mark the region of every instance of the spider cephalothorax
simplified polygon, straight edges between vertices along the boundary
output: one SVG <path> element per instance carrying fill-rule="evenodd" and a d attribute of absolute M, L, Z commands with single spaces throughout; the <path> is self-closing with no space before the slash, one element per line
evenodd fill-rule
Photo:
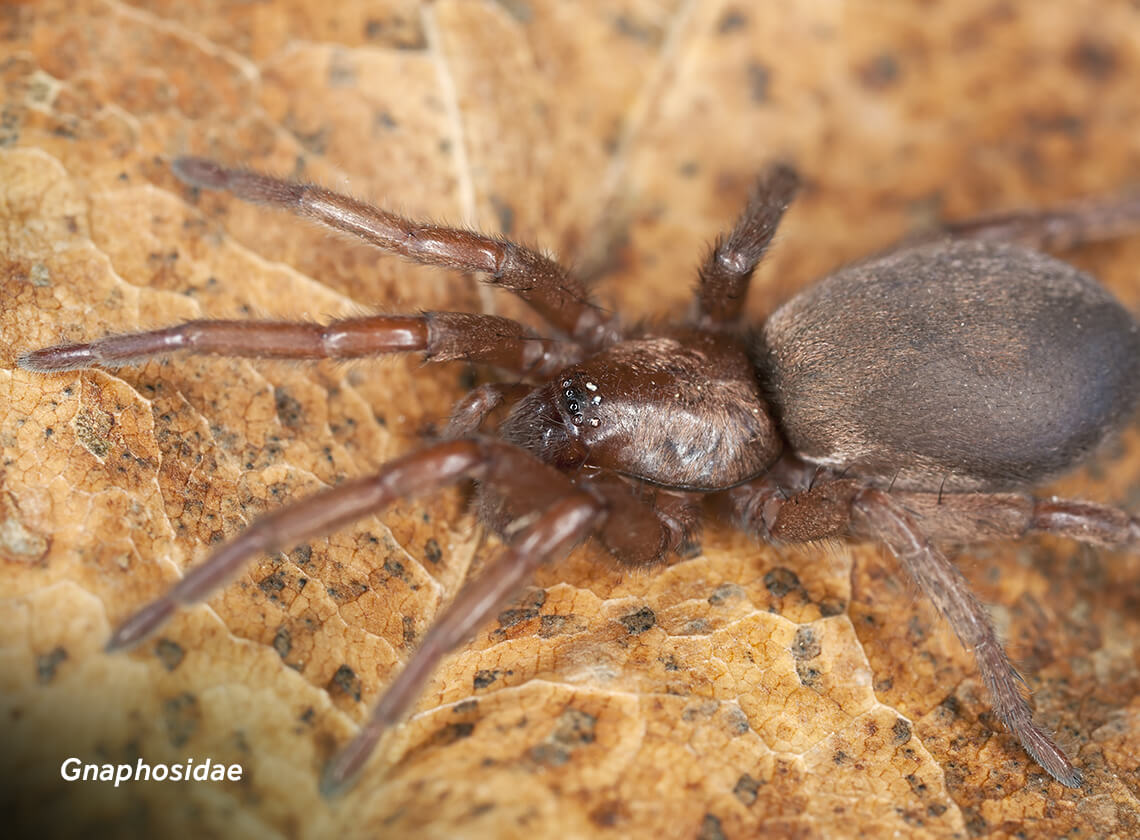
<path fill-rule="evenodd" d="M 422 350 L 429 361 L 464 360 L 495 365 L 528 384 L 481 385 L 456 405 L 445 440 L 393 461 L 371 477 L 349 482 L 261 518 L 119 627 L 108 647 L 129 646 L 156 629 L 179 605 L 197 601 L 257 553 L 311 539 L 396 500 L 465 479 L 478 481 L 481 517 L 505 536 L 511 548 L 459 593 L 376 707 L 372 719 L 326 771 L 326 791 L 340 789 L 359 771 L 383 730 L 402 715 L 442 655 L 498 610 L 538 564 L 594 535 L 621 564 L 656 563 L 695 534 L 704 499 L 718 495 L 742 527 L 764 539 L 799 542 L 844 535 L 884 541 L 974 653 L 998 715 L 1036 760 L 1063 785 L 1078 786 L 1082 775 L 1033 716 L 987 614 L 936 544 L 1018 537 L 1041 530 L 1116 549 L 1140 547 L 1140 521 L 1119 510 L 1089 503 L 1035 498 L 1018 491 L 1076 464 L 1128 418 L 1140 394 L 1140 325 L 1090 277 L 1034 248 L 1114 233 L 1140 220 L 1137 201 L 1120 201 L 966 223 L 838 272 L 785 304 L 756 332 L 739 323 L 749 281 L 796 189 L 796 175 L 783 165 L 767 171 L 733 230 L 717 243 L 702 267 L 693 313 L 681 323 L 628 331 L 593 305 L 581 283 L 554 261 L 509 242 L 466 231 L 419 224 L 329 191 L 185 157 L 174 168 L 187 183 L 291 210 L 419 262 L 480 273 L 530 303 L 559 337 L 543 338 L 507 318 L 459 313 L 364 317 L 327 324 L 206 321 L 29 352 L 20 365 L 42 372 L 135 362 L 174 350 L 289 359 L 347 358 Z M 480 435 L 496 407 L 513 404 L 494 438 Z"/>

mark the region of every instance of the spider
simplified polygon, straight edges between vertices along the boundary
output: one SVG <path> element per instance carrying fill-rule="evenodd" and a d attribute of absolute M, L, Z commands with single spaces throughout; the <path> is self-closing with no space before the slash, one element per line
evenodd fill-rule
<path fill-rule="evenodd" d="M 135 363 L 177 350 L 276 359 L 339 359 L 420 351 L 432 362 L 463 360 L 504 368 L 521 384 L 481 384 L 456 404 L 443 439 L 389 463 L 371 477 L 353 480 L 263 516 L 118 627 L 107 649 L 128 648 L 159 628 L 179 606 L 199 601 L 259 553 L 311 540 L 398 500 L 468 479 L 477 482 L 479 514 L 509 545 L 444 611 L 356 736 L 326 767 L 321 789 L 332 795 L 352 783 L 384 731 L 402 717 L 443 655 L 498 611 L 538 565 L 594 536 L 621 565 L 653 565 L 696 536 L 705 498 L 716 497 L 740 526 L 765 541 L 799 543 L 837 537 L 879 540 L 890 549 L 972 652 L 997 714 L 1034 760 L 1064 786 L 1080 787 L 1083 774 L 1033 716 L 1021 682 L 987 614 L 941 546 L 1045 532 L 1119 550 L 1140 548 L 1140 518 L 1096 503 L 1030 496 L 1022 489 L 1072 468 L 1125 423 L 1140 398 L 1140 324 L 1092 278 L 1039 250 L 1122 233 L 1136 226 L 1140 205 L 1134 198 L 980 219 L 951 226 L 836 272 L 781 306 L 758 330 L 741 323 L 747 289 L 800 182 L 792 168 L 779 163 L 766 169 L 733 229 L 717 241 L 702 265 L 691 312 L 676 323 L 630 327 L 592 303 L 582 282 L 551 259 L 501 238 L 411 221 L 331 191 L 185 156 L 172 164 L 182 181 L 294 212 L 413 260 L 483 275 L 530 304 L 558 336 L 547 339 L 501 316 L 448 312 L 360 317 L 324 324 L 206 320 L 28 352 L 18 362 L 27 370 L 46 372 Z M 498 408 L 510 408 L 493 437 L 480 431 Z"/>

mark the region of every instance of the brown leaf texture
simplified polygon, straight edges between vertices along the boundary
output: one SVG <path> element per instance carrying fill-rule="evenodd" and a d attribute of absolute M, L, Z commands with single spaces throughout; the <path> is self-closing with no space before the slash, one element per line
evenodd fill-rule
<path fill-rule="evenodd" d="M 395 359 L 335 367 L 182 356 L 133 368 L 38 376 L 14 368 L 22 350 L 200 317 L 328 318 L 355 312 L 461 308 L 534 319 L 515 301 L 448 273 L 412 266 L 283 215 L 179 185 L 167 162 L 187 151 L 320 182 L 413 215 L 471 225 L 542 245 L 594 276 L 600 298 L 632 318 L 683 313 L 706 244 L 735 217 L 759 168 L 776 158 L 794 161 L 808 182 L 755 282 L 749 311 L 758 320 L 805 283 L 939 217 L 954 218 L 1111 192 L 1140 179 L 1140 9 L 1125 0 L 750 3 L 683 0 L 440 2 L 47 2 L 1 6 L 0 249 L 0 659 L 4 819 L 62 834 L 341 837 L 1134 837 L 1140 834 L 1140 560 L 1045 539 L 964 550 L 957 561 L 987 603 L 1034 693 L 1038 716 L 1056 729 L 1089 778 L 1082 792 L 1051 783 L 993 717 L 970 656 L 879 548 L 836 545 L 774 550 L 712 522 L 697 553 L 648 572 L 616 572 L 589 546 L 544 568 L 515 606 L 449 658 L 349 795 L 330 803 L 316 793 L 320 767 L 349 738 L 441 607 L 498 543 L 482 536 L 460 489 L 398 506 L 310 545 L 260 560 L 205 605 L 183 611 L 154 639 L 127 656 L 101 652 L 111 628 L 260 513 L 372 469 L 430 437 L 474 376 L 466 366 Z M 92 763 L 240 762 L 241 782 L 64 783 L 59 765 L 70 755 Z M 1134 428 L 1054 491 L 1140 509 L 1140 438 Z M 1140 310 L 1140 236 L 1067 254 Z"/>

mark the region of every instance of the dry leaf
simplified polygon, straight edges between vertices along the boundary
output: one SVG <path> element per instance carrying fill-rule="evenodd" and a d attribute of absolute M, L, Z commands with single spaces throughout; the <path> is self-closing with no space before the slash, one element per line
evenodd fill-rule
<path fill-rule="evenodd" d="M 332 317 L 362 309 L 479 308 L 530 318 L 517 303 L 460 277 L 408 265 L 273 212 L 184 188 L 169 174 L 169 158 L 188 151 L 315 180 L 417 216 L 447 219 L 538 243 L 604 278 L 598 294 L 631 317 L 682 312 L 705 244 L 732 220 L 760 166 L 778 157 L 793 160 L 809 180 L 753 290 L 757 318 L 811 279 L 931 220 L 1113 191 L 1140 178 L 1140 9 L 1124 0 L 925 3 L 539 2 L 47 2 L 0 7 L 2 251 L 0 341 L 0 641 L 5 819 L 62 832 L 241 836 L 534 837 L 1136 836 L 1140 831 L 1140 560 L 1044 539 L 968 551 L 958 561 L 987 602 L 1035 691 L 1039 717 L 1056 727 L 1090 780 L 1083 792 L 1052 784 L 993 719 L 970 657 L 877 548 L 814 547 L 776 552 L 714 523 L 700 553 L 653 572 L 617 574 L 589 548 L 548 567 L 514 609 L 447 661 L 351 794 L 321 801 L 315 780 L 480 556 L 481 535 L 458 490 L 396 508 L 287 555 L 264 558 L 203 607 L 187 610 L 133 655 L 102 654 L 110 628 L 261 512 L 376 466 L 429 436 L 472 380 L 468 368 L 406 360 L 303 367 L 185 356 L 121 371 L 36 376 L 13 368 L 19 352 L 39 345 L 203 317 Z M 63 783 L 60 763 L 71 755 L 88 762 L 240 762 L 240 783 Z M 1057 491 L 1140 509 L 1140 442 L 1135 429 Z M 1140 237 L 1069 254 L 1140 310 Z"/>

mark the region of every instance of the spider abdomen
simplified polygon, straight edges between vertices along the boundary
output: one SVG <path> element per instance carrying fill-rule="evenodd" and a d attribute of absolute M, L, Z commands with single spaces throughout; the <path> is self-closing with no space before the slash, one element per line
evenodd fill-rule
<path fill-rule="evenodd" d="M 1125 420 L 1138 399 L 1140 328 L 1132 316 L 1095 280 L 1064 262 L 1021 247 L 981 242 L 948 241 L 903 250 L 841 270 L 789 301 L 766 322 L 759 356 L 785 435 L 794 449 L 809 460 L 852 467 L 855 473 L 914 489 L 981 489 L 1034 483 L 1072 467 Z"/>

